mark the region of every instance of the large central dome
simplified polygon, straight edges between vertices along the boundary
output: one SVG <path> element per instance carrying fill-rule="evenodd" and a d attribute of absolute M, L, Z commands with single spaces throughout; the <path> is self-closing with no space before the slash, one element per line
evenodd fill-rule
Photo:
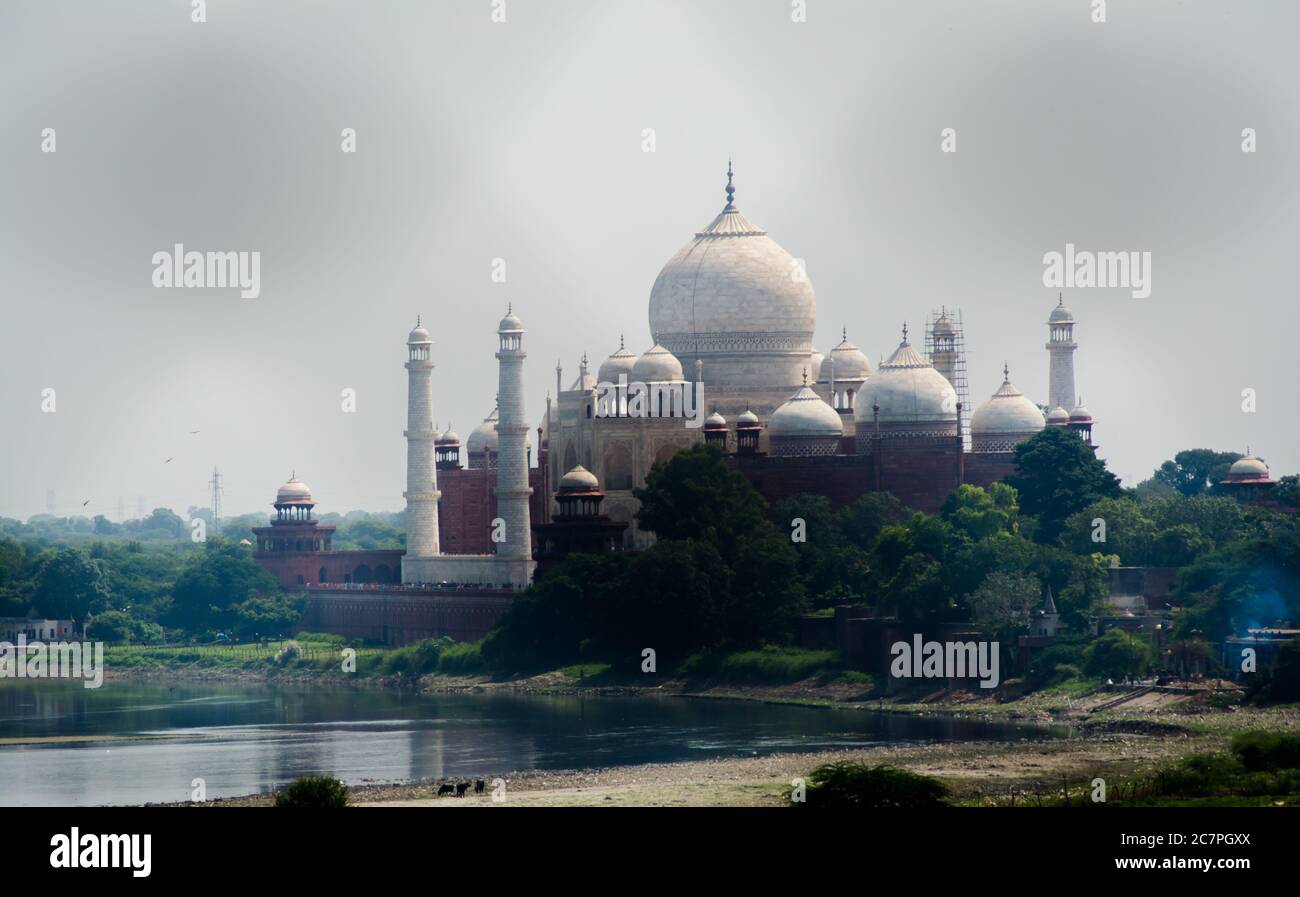
<path fill-rule="evenodd" d="M 696 359 L 703 360 L 703 381 L 710 386 L 757 389 L 798 386 L 811 354 L 816 312 L 815 293 L 802 265 L 735 207 L 731 170 L 729 165 L 726 205 L 714 220 L 665 264 L 654 283 L 648 307 L 652 338 L 679 359 L 687 376 L 693 379 Z"/>

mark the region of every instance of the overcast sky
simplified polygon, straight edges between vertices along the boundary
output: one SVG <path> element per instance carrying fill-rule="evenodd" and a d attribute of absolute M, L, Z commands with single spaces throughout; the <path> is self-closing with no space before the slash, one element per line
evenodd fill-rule
<path fill-rule="evenodd" d="M 1003 360 L 1024 393 L 1047 401 L 1046 318 L 1057 296 L 1042 283 L 1044 253 L 1065 248 L 1152 252 L 1152 296 L 1134 300 L 1127 289 L 1067 291 L 1077 322 L 1077 388 L 1095 416 L 1102 456 L 1130 486 L 1180 448 L 1257 449 L 1278 476 L 1300 469 L 1296 292 L 1300 3 L 1111 0 L 1104 25 L 1091 23 L 1091 0 L 859 2 L 808 0 L 806 23 L 792 23 L 789 0 L 682 2 L 506 0 L 506 23 L 492 23 L 493 0 L 341 3 L 211 0 L 204 25 L 191 22 L 190 2 L 8 2 L 0 10 L 0 516 L 40 514 L 54 489 L 59 513 L 117 516 L 119 508 L 204 505 L 214 464 L 226 475 L 225 513 L 264 510 L 292 470 L 311 486 L 322 511 L 400 509 L 404 477 L 405 335 L 422 313 L 435 338 L 435 416 L 465 435 L 493 408 L 495 327 L 509 300 L 526 325 L 528 417 L 540 421 L 558 358 L 568 386 L 584 350 L 596 365 L 626 332 L 630 349 L 649 349 L 647 297 L 660 266 L 722 207 L 727 155 L 734 155 L 738 206 L 806 265 L 818 299 L 817 347 L 832 346 L 842 325 L 875 362 L 934 306 L 960 306 L 965 317 L 972 398 L 979 403 L 999 385 Z M 261 296 L 243 300 L 234 289 L 154 289 L 152 255 L 180 242 L 189 249 L 261 252 Z M 357 153 L 341 152 L 341 129 L 356 128 Z M 956 129 L 957 153 L 940 152 L 942 129 Z M 507 283 L 492 283 L 492 259 L 505 258 Z M 1257 130 L 1258 152 L 1240 151 L 1246 127 Z M 357 413 L 341 411 L 342 389 L 356 390 Z M 1241 411 L 1244 388 L 1257 390 L 1257 413 Z M 57 152 L 41 153 L 44 128 L 56 130 Z M 56 412 L 42 412 L 43 389 L 55 389 Z M 642 152 L 645 128 L 655 129 L 655 153 Z"/>

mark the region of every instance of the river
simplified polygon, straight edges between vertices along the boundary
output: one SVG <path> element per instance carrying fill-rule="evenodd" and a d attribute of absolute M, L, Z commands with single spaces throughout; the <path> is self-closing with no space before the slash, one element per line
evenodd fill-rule
<path fill-rule="evenodd" d="M 100 689 L 86 689 L 76 682 L 0 680 L 0 800 L 3 806 L 68 806 L 133 804 L 189 800 L 194 779 L 203 778 L 208 800 L 274 790 L 303 775 L 328 773 L 354 784 L 498 776 L 521 770 L 571 769 L 913 742 L 1020 739 L 1054 737 L 1042 728 L 986 721 L 676 697 L 535 696 L 499 693 L 421 695 L 384 690 L 283 687 L 244 683 L 148 683 L 109 681 Z"/>

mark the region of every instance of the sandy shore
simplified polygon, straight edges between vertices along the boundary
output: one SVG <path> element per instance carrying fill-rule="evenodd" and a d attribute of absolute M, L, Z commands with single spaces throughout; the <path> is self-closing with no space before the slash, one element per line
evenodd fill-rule
<path fill-rule="evenodd" d="M 795 753 L 584 770 L 512 772 L 497 776 L 504 781 L 503 800 L 493 801 L 493 780 L 488 779 L 484 795 L 436 796 L 438 783 L 359 786 L 351 789 L 351 802 L 358 806 L 442 807 L 446 808 L 495 807 L 631 806 L 638 807 L 784 806 L 790 782 L 823 763 L 847 759 L 895 765 L 939 778 L 953 790 L 954 800 L 971 803 L 1015 793 L 1018 801 L 1033 803 L 1037 796 L 1061 795 L 1064 779 L 1077 796 L 1095 776 L 1117 777 L 1143 771 L 1163 761 L 1183 754 L 1222 747 L 1224 736 L 1168 737 L 1133 735 L 1104 735 L 1078 740 L 1043 742 L 972 742 L 809 753 Z M 274 796 L 261 795 L 207 802 L 207 806 L 270 806 Z"/>

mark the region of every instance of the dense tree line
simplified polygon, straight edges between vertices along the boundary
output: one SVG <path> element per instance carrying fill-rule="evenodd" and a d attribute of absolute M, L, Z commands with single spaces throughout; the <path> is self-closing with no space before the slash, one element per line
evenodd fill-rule
<path fill-rule="evenodd" d="M 918 626 L 944 622 L 969 623 L 1009 646 L 1028 628 L 1049 590 L 1070 633 L 1023 672 L 1036 686 L 1080 675 L 1118 677 L 1146 673 L 1157 661 L 1146 641 L 1113 629 L 1098 640 L 1088 635 L 1108 607 L 1107 569 L 1113 565 L 1178 567 L 1183 574 L 1177 597 L 1187 608 L 1175 618 L 1175 663 L 1208 658 L 1207 645 L 1260 623 L 1300 619 L 1300 530 L 1293 516 L 1243 509 L 1234 499 L 1214 494 L 1211 484 L 1235 455 L 1194 451 L 1163 465 L 1167 489 L 1126 490 L 1075 434 L 1052 428 L 1017 447 L 1015 475 L 986 489 L 965 484 L 951 493 L 937 515 L 911 512 L 889 494 L 869 494 L 838 510 L 824 496 L 800 495 L 770 507 L 716 449 L 697 445 L 653 469 L 639 495 L 641 524 L 658 538 L 653 548 L 634 556 L 573 556 L 527 592 L 483 646 L 484 658 L 499 669 L 518 673 L 592 658 L 633 668 L 648 647 L 667 665 L 691 654 L 790 642 L 798 614 L 845 604 L 867 606 Z"/>

